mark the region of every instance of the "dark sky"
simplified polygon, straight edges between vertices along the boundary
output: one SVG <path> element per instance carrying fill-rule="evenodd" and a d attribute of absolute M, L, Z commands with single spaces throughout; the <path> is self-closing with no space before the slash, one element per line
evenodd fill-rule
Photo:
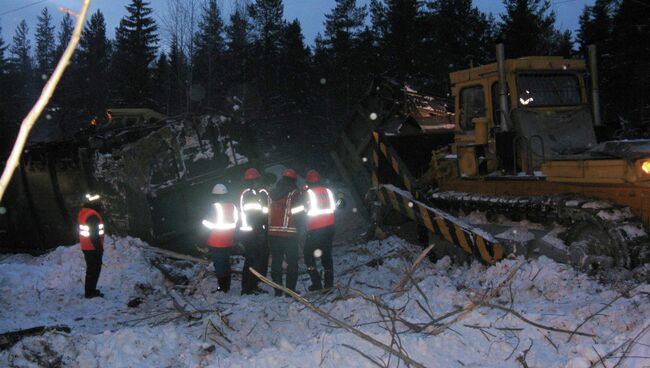
<path fill-rule="evenodd" d="M 15 28 L 21 19 L 26 19 L 30 27 L 30 35 L 34 31 L 37 17 L 41 9 L 47 6 L 52 14 L 57 25 L 63 14 L 58 8 L 62 6 L 72 9 L 79 9 L 82 2 L 78 0 L 0 0 L 0 24 L 2 28 L 2 35 L 7 45 L 11 42 Z M 307 44 L 312 44 L 317 33 L 323 31 L 324 14 L 329 12 L 334 5 L 335 0 L 284 0 L 285 8 L 285 18 L 289 20 L 297 18 L 301 21 Z M 578 18 L 584 6 L 593 4 L 594 0 L 552 0 L 552 7 L 557 15 L 558 27 L 575 31 L 578 27 Z M 130 2 L 129 0 L 92 0 L 91 12 L 99 8 L 106 16 L 110 36 L 113 37 L 113 31 L 119 20 L 125 13 L 124 6 Z M 497 17 L 503 10 L 502 0 L 474 0 L 474 2 L 482 11 L 495 14 Z M 166 11 L 168 0 L 150 0 L 158 17 Z M 218 0 L 224 14 L 229 14 L 234 0 Z M 361 4 L 367 4 L 371 0 L 357 0 Z"/>

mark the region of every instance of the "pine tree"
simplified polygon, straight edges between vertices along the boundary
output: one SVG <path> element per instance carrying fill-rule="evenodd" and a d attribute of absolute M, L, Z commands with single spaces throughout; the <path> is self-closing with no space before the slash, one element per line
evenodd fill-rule
<path fill-rule="evenodd" d="M 38 23 L 35 36 L 36 42 L 36 60 L 37 68 L 36 70 L 39 78 L 46 79 L 55 67 L 55 44 L 54 27 L 52 24 L 52 19 L 47 7 L 44 7 L 38 19 Z"/>
<path fill-rule="evenodd" d="M 250 39 L 250 25 L 246 13 L 239 9 L 237 9 L 231 14 L 230 23 L 226 28 L 226 41 L 227 45 L 226 56 L 226 62 L 228 73 L 226 73 L 228 87 L 231 93 L 245 98 L 246 92 L 244 86 L 248 81 L 249 77 L 248 68 L 248 61 L 250 57 L 251 40 Z"/>
<path fill-rule="evenodd" d="M 506 52 L 508 57 L 516 57 L 536 55 L 550 55 L 556 48 L 556 38 L 557 32 L 555 28 L 556 14 L 550 10 L 550 0 L 503 0 L 506 9 L 506 13 L 501 15 L 500 32 L 500 36 L 504 43 Z"/>
<path fill-rule="evenodd" d="M 354 102 L 357 83 L 357 78 L 366 76 L 368 71 L 362 70 L 363 66 L 357 62 L 355 52 L 357 39 L 363 27 L 367 13 L 367 6 L 357 6 L 356 0 L 337 0 L 331 13 L 325 15 L 325 42 L 327 46 L 328 62 L 325 71 L 321 71 L 327 81 L 327 92 L 331 109 L 335 116 L 344 116 L 350 111 Z"/>
<path fill-rule="evenodd" d="M 175 114 L 185 111 L 187 104 L 186 99 L 188 87 L 186 83 L 188 75 L 188 71 L 187 58 L 180 47 L 177 39 L 175 35 L 173 35 L 169 52 L 169 71 L 170 75 L 169 82 L 169 89 L 170 93 L 168 110 Z"/>
<path fill-rule="evenodd" d="M 25 89 L 31 84 L 33 65 L 32 59 L 30 55 L 31 47 L 28 32 L 29 34 L 29 29 L 25 20 L 22 20 L 20 24 L 17 27 L 13 39 L 13 43 L 10 48 L 12 69 L 13 69 L 17 78 Z"/>
<path fill-rule="evenodd" d="M 87 109 L 88 114 L 98 114 L 108 107 L 109 84 L 108 75 L 110 45 L 106 35 L 106 25 L 103 13 L 98 9 L 90 18 L 87 22 L 80 41 L 80 48 L 78 53 L 79 67 L 84 77 L 82 85 L 86 93 L 86 102 L 84 105 Z"/>
<path fill-rule="evenodd" d="M 7 67 L 7 62 L 4 55 L 5 55 L 5 51 L 7 48 L 1 35 L 2 35 L 2 28 L 0 24 L 0 78 L 2 78 L 7 70 L 8 66 Z"/>
<path fill-rule="evenodd" d="M 117 92 L 116 99 L 122 99 L 131 106 L 140 106 L 147 105 L 152 95 L 151 84 L 152 64 L 156 57 L 156 47 L 159 39 L 156 33 L 157 28 L 149 3 L 143 0 L 133 0 L 126 7 L 128 15 L 122 18 L 116 32 L 116 50 L 113 69 L 113 77 L 116 81 Z"/>
<path fill-rule="evenodd" d="M 60 24 L 60 29 L 58 35 L 58 44 L 56 50 L 56 57 L 57 61 L 60 58 L 68 44 L 73 33 L 74 25 L 72 18 L 69 13 L 66 13 L 62 20 Z"/>
<path fill-rule="evenodd" d="M 423 17 L 424 26 L 422 28 L 429 31 L 424 36 L 423 49 L 429 51 L 420 55 L 417 69 L 423 71 L 432 84 L 427 86 L 434 94 L 443 96 L 449 92 L 449 83 L 448 76 L 449 72 L 469 67 L 472 63 L 479 64 L 493 60 L 494 36 L 492 31 L 495 27 L 493 18 L 483 13 L 473 5 L 471 0 L 439 0 L 428 5 L 428 11 Z"/>
<path fill-rule="evenodd" d="M 421 52 L 421 39 L 419 29 L 420 20 L 418 16 L 419 10 L 419 0 L 386 0 L 386 8 L 385 19 L 387 27 L 385 31 L 386 32 L 383 40 L 385 57 L 389 59 L 389 64 L 395 68 L 398 75 L 407 75 L 415 72 L 415 60 Z"/>
<path fill-rule="evenodd" d="M 354 37 L 358 34 L 365 21 L 367 14 L 366 6 L 357 7 L 356 0 L 336 0 L 336 4 L 331 13 L 325 15 L 325 36 L 335 54 L 343 54 L 348 51 L 352 46 Z"/>
<path fill-rule="evenodd" d="M 310 72 L 310 50 L 305 45 L 301 26 L 298 20 L 296 19 L 286 25 L 282 41 L 281 72 L 284 77 L 284 96 L 289 102 L 295 104 L 299 110 L 305 105 L 308 93 Z"/>
<path fill-rule="evenodd" d="M 251 21 L 253 32 L 253 39 L 254 55 L 251 59 L 252 64 L 250 70 L 254 71 L 254 79 L 257 86 L 257 90 L 260 95 L 262 107 L 267 113 L 272 109 L 271 98 L 279 93 L 279 87 L 283 78 L 279 73 L 279 61 L 281 44 L 285 23 L 283 19 L 284 8 L 282 0 L 255 0 L 255 2 L 249 5 L 248 10 Z"/>
<path fill-rule="evenodd" d="M 159 56 L 155 67 L 153 76 L 154 94 L 154 98 L 162 109 L 161 111 L 165 112 L 168 116 L 171 113 L 169 109 L 170 101 L 170 79 L 171 77 L 169 63 L 166 53 L 162 52 Z"/>
<path fill-rule="evenodd" d="M 202 18 L 199 23 L 199 30 L 194 38 L 194 53 L 192 62 L 193 64 L 195 79 L 203 82 L 206 93 L 203 104 L 214 108 L 218 106 L 217 98 L 224 84 L 223 77 L 223 67 L 222 63 L 224 52 L 224 40 L 223 35 L 224 27 L 219 8 L 216 0 L 209 0 L 208 4 L 203 10 Z"/>

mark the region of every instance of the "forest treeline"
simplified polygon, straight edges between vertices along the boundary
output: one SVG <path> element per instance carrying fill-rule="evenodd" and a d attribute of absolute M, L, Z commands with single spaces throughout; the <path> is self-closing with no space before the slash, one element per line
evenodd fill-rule
<path fill-rule="evenodd" d="M 577 33 L 559 30 L 550 0 L 504 0 L 505 12 L 497 16 L 482 12 L 469 0 L 373 0 L 367 5 L 359 5 L 356 0 L 337 0 L 325 18 L 322 32 L 311 43 L 305 40 L 299 20 L 285 20 L 283 0 L 253 0 L 236 2 L 231 14 L 223 14 L 217 0 L 168 1 L 164 14 L 155 14 L 147 0 L 132 0 L 115 31 L 114 39 L 108 38 L 104 15 L 98 9 L 87 21 L 78 50 L 48 109 L 49 119 L 89 120 L 109 107 L 150 107 L 167 114 L 218 112 L 228 113 L 234 106 L 243 108 L 249 119 L 282 119 L 296 126 L 303 116 L 320 117 L 319 126 L 326 130 L 339 125 L 352 110 L 374 75 L 385 75 L 407 83 L 432 95 L 448 97 L 448 75 L 450 71 L 494 61 L 494 44 L 503 41 L 508 58 L 532 55 L 561 55 L 567 57 L 583 57 L 587 44 L 598 45 L 602 97 L 606 120 L 617 126 L 622 123 L 643 126 L 649 124 L 650 46 L 650 5 L 640 0 L 599 0 L 584 8 Z M 24 19 L 16 29 L 12 40 L 0 40 L 0 116 L 3 150 L 15 134 L 18 124 L 35 99 L 71 36 L 74 21 L 68 13 L 57 27 L 46 7 L 37 19 Z"/>

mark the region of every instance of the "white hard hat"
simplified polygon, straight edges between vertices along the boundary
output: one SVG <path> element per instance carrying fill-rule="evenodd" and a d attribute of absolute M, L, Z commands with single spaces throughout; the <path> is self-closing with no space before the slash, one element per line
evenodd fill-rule
<path fill-rule="evenodd" d="M 213 187 L 212 192 L 212 194 L 222 195 L 228 193 L 228 191 L 225 185 L 223 184 L 217 184 Z"/>

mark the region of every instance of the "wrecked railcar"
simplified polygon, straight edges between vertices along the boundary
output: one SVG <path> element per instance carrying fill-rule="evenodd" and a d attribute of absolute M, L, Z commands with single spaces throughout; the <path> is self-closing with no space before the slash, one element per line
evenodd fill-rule
<path fill-rule="evenodd" d="M 83 203 L 84 194 L 92 190 L 101 193 L 110 233 L 135 236 L 157 245 L 183 244 L 190 247 L 200 232 L 200 217 L 209 201 L 209 193 L 215 182 L 234 183 L 247 167 L 250 155 L 245 151 L 240 151 L 239 140 L 245 139 L 238 118 L 218 115 L 166 117 L 145 109 L 110 109 L 107 120 L 100 122 L 94 119 L 82 129 L 74 132 L 67 137 L 31 143 L 25 151 L 23 158 L 3 202 L 4 213 L 1 217 L 2 234 L 0 239 L 2 248 L 27 250 L 37 248 L 43 249 L 76 242 L 78 237 L 76 230 L 76 213 Z"/>

